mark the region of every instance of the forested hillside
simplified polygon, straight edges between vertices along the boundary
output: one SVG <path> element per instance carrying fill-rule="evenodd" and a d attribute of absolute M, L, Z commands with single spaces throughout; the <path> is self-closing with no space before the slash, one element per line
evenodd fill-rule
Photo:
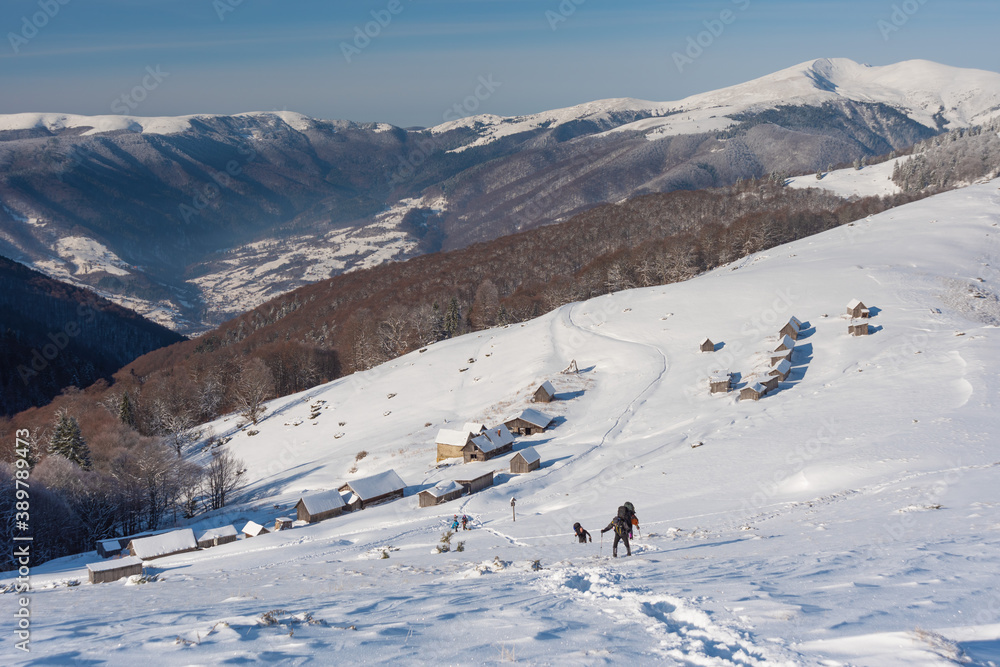
<path fill-rule="evenodd" d="M 88 290 L 66 285 L 6 258 L 0 257 L 0 395 L 0 413 L 9 415 L 33 406 L 44 405 L 68 386 L 85 387 L 102 378 L 110 379 L 113 373 L 136 358 L 158 348 L 183 340 L 182 336 L 144 319 L 137 314 L 107 301 Z"/>

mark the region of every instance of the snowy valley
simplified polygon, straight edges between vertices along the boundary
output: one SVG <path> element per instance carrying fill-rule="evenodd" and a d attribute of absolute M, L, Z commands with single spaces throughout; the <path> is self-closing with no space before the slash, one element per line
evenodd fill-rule
<path fill-rule="evenodd" d="M 229 415 L 207 426 L 246 466 L 249 483 L 229 508 L 197 518 L 194 531 L 293 516 L 299 497 L 392 469 L 408 484 L 404 498 L 312 524 L 146 562 L 146 582 L 87 583 L 86 564 L 101 560 L 94 552 L 52 561 L 32 570 L 32 653 L 25 663 L 210 664 L 241 662 L 456 663 L 758 665 L 1000 665 L 1000 452 L 997 448 L 1000 340 L 1000 179 L 926 199 L 746 258 L 683 283 L 625 291 L 568 305 L 537 319 L 440 342 L 368 371 L 271 402 L 258 426 Z M 436 461 L 435 434 L 473 421 L 495 426 L 526 407 L 539 407 L 555 417 L 550 431 L 516 438 L 512 452 L 485 462 Z M 738 399 L 742 389 L 767 378 L 782 326 L 793 316 L 804 324 L 790 356 L 791 373 L 759 401 Z M 443 481 L 467 478 L 494 470 L 494 486 L 438 506 L 419 508 L 417 494 Z M 610 534 L 599 533 L 624 501 L 634 502 L 640 522 L 630 558 L 610 559 Z M 846 306 L 858 298 L 870 311 L 869 336 L 849 336 Z M 540 470 L 510 474 L 509 459 L 528 446 L 541 454 Z M 472 518 L 472 530 L 455 534 L 449 551 L 438 549 L 455 513 Z M 733 372 L 734 392 L 710 395 L 709 377 Z M 556 387 L 556 401 L 532 406 L 531 394 L 546 379 Z M 570 527 L 578 520 L 593 534 L 593 543 L 576 544 Z M 698 351 L 707 336 L 715 351 Z M 579 372 L 562 372 L 575 359 Z"/>

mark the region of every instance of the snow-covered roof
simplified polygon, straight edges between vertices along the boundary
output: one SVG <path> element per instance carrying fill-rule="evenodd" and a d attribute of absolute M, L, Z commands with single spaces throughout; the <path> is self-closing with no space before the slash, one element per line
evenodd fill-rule
<path fill-rule="evenodd" d="M 136 556 L 129 556 L 119 559 L 115 559 L 92 563 L 87 563 L 87 570 L 94 572 L 98 572 L 105 571 L 142 564 L 142 559 Z"/>
<path fill-rule="evenodd" d="M 784 335 L 779 341 L 775 349 L 783 347 L 788 349 L 792 349 L 795 345 L 795 341 L 788 335 Z"/>
<path fill-rule="evenodd" d="M 437 498 L 442 497 L 457 490 L 461 490 L 463 487 L 455 481 L 449 481 L 440 482 L 432 488 L 426 490 L 426 492 Z"/>
<path fill-rule="evenodd" d="M 755 382 L 754 384 L 747 387 L 749 389 L 762 394 L 766 392 L 766 388 L 759 382 Z"/>
<path fill-rule="evenodd" d="M 801 329 L 802 325 L 802 321 L 797 318 L 798 317 L 792 316 L 789 321 L 789 322 L 794 324 L 797 328 Z"/>
<path fill-rule="evenodd" d="M 712 342 L 710 338 L 706 337 L 706 338 L 702 340 L 700 344 L 703 345 L 708 344 L 712 344 Z"/>
<path fill-rule="evenodd" d="M 136 556 L 142 559 L 149 559 L 198 548 L 192 528 L 185 528 L 158 535 L 132 540 L 131 544 Z"/>
<path fill-rule="evenodd" d="M 791 370 L 791 362 L 787 359 L 782 359 L 774 366 L 773 370 L 785 375 L 787 373 Z"/>
<path fill-rule="evenodd" d="M 847 307 L 852 310 L 860 306 L 864 307 L 864 304 L 858 299 L 853 299 L 852 301 L 848 303 Z"/>
<path fill-rule="evenodd" d="M 462 430 L 440 429 L 434 443 L 451 446 L 464 446 L 467 442 L 469 436 L 472 431 Z"/>
<path fill-rule="evenodd" d="M 303 504 L 307 512 L 311 515 L 315 515 L 339 508 L 342 508 L 345 504 L 340 491 L 336 490 L 329 490 L 331 491 L 320 492 L 301 497 L 299 501 Z"/>
<path fill-rule="evenodd" d="M 105 551 L 120 550 L 122 549 L 121 542 L 121 538 L 116 538 L 114 539 L 100 540 L 99 542 L 101 546 Z"/>
<path fill-rule="evenodd" d="M 724 371 L 718 371 L 714 373 L 710 376 L 710 382 L 723 382 L 731 380 L 731 372 L 723 370 Z"/>
<path fill-rule="evenodd" d="M 390 470 L 368 477 L 348 482 L 347 485 L 363 502 L 375 498 L 397 491 L 405 489 L 406 485 L 394 470 Z"/>
<path fill-rule="evenodd" d="M 506 426 L 500 425 L 487 430 L 482 434 L 473 438 L 472 443 L 484 453 L 496 450 L 508 445 L 512 444 L 514 440 L 513 436 Z"/>
<path fill-rule="evenodd" d="M 463 429 L 472 434 L 478 434 L 482 432 L 486 428 L 485 424 L 481 423 L 476 423 L 468 422 L 463 425 Z"/>
<path fill-rule="evenodd" d="M 267 532 L 265 527 L 253 521 L 248 521 L 241 532 L 253 536 L 259 535 L 263 532 Z"/>
<path fill-rule="evenodd" d="M 550 424 L 553 418 L 547 414 L 533 408 L 529 408 L 524 410 L 518 415 L 505 421 L 510 421 L 513 419 L 520 419 L 540 428 L 545 428 Z"/>
<path fill-rule="evenodd" d="M 543 390 L 551 396 L 555 396 L 555 389 L 550 381 L 544 381 L 538 388 Z"/>
<path fill-rule="evenodd" d="M 800 323 L 797 319 L 793 317 L 788 322 L 785 326 L 791 326 L 794 331 L 798 332 L 801 327 Z"/>
<path fill-rule="evenodd" d="M 532 447 L 527 447 L 517 452 L 516 456 L 521 456 L 524 460 L 528 464 L 532 463 L 536 461 L 540 461 L 540 456 L 536 450 Z"/>
<path fill-rule="evenodd" d="M 201 533 L 197 538 L 197 542 L 223 537 L 235 536 L 238 534 L 234 526 L 230 525 L 209 529 Z"/>

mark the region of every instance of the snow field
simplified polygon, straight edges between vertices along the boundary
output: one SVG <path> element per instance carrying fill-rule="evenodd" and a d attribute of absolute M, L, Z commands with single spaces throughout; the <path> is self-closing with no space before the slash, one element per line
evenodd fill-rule
<path fill-rule="evenodd" d="M 447 340 L 360 374 L 272 402 L 254 436 L 231 416 L 211 424 L 217 436 L 232 436 L 226 447 L 246 461 L 251 483 L 238 503 L 191 526 L 197 530 L 251 519 L 272 525 L 303 493 L 335 488 L 352 479 L 394 468 L 408 485 L 407 498 L 313 525 L 156 560 L 146 570 L 158 579 L 142 585 L 65 585 L 84 578 L 90 553 L 37 567 L 33 602 L 35 659 L 174 664 L 333 659 L 420 664 L 522 662 L 549 664 L 819 665 L 1000 664 L 1000 512 L 1000 458 L 996 449 L 1000 309 L 999 180 L 938 196 L 747 258 L 684 283 L 624 292 L 571 304 L 530 322 Z M 541 453 L 542 469 L 519 477 L 505 472 L 510 455 L 476 464 L 434 463 L 436 431 L 475 420 L 491 425 L 528 404 L 531 391 L 543 380 L 553 381 L 559 400 L 541 407 L 558 418 L 555 429 L 515 441 Z M 806 324 L 793 354 L 790 378 L 758 403 L 708 393 L 708 377 L 720 369 L 741 373 L 741 384 L 764 370 L 779 329 L 793 314 Z M 433 508 L 418 509 L 416 492 L 445 480 L 475 476 L 489 469 L 498 470 L 494 487 Z M 598 533 L 626 499 L 634 503 L 642 526 L 630 559 L 610 560 L 611 535 Z M 871 337 L 850 337 L 844 307 L 856 297 L 873 309 Z M 473 530 L 454 535 L 449 553 L 434 552 L 454 513 L 473 517 Z M 594 544 L 576 545 L 569 528 L 577 520 L 594 535 Z M 706 335 L 722 347 L 712 354 L 697 351 Z M 573 358 L 580 374 L 559 374 Z M 518 498 L 515 522 L 508 503 Z"/>

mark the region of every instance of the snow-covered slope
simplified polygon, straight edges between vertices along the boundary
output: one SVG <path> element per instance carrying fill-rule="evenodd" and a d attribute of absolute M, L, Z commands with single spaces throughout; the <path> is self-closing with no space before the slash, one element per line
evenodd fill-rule
<path fill-rule="evenodd" d="M 861 169 L 847 168 L 823 173 L 822 179 L 817 179 L 815 174 L 798 176 L 788 179 L 787 185 L 794 188 L 818 188 L 830 191 L 845 198 L 854 197 L 883 196 L 901 193 L 901 188 L 892 181 L 893 168 L 899 162 L 908 159 L 904 157 L 891 160 L 874 165 L 866 166 Z"/>
<path fill-rule="evenodd" d="M 234 416 L 212 425 L 231 451 L 246 461 L 251 483 L 240 502 L 219 515 L 199 519 L 195 529 L 286 516 L 301 493 L 336 488 L 346 481 L 394 468 L 408 485 L 407 498 L 319 523 L 155 561 L 146 568 L 159 579 L 140 586 L 81 584 L 90 554 L 49 563 L 32 571 L 32 660 L 164 664 L 332 661 L 428 664 L 524 661 L 532 664 L 867 665 L 1000 664 L 1000 454 L 997 450 L 1000 341 L 1000 180 L 931 198 L 761 254 L 681 284 L 623 292 L 567 306 L 533 321 L 442 342 L 373 370 L 273 402 L 260 426 L 240 429 Z M 516 477 L 506 472 L 510 455 L 484 463 L 435 462 L 434 434 L 468 421 L 493 423 L 527 405 L 534 387 L 551 379 L 558 398 L 543 409 L 557 417 L 553 431 L 516 439 L 515 451 L 531 445 L 542 455 L 542 469 Z M 758 403 L 708 393 L 708 377 L 722 369 L 738 373 L 741 386 L 763 373 L 779 327 L 793 314 L 805 323 L 788 380 Z M 418 508 L 415 493 L 444 480 L 470 478 L 497 469 L 495 487 L 434 508 Z M 625 500 L 634 502 L 642 525 L 630 559 L 608 560 L 610 536 L 598 533 Z M 872 309 L 872 336 L 849 337 L 845 304 L 857 297 Z M 465 550 L 432 554 L 454 513 L 468 513 L 474 528 L 451 538 Z M 593 544 L 576 545 L 569 527 L 577 520 L 593 533 Z M 718 344 L 715 353 L 697 352 L 706 335 Z M 573 358 L 581 372 L 560 374 Z M 8 649 L 11 661 L 29 659 Z"/>
<path fill-rule="evenodd" d="M 439 125 L 434 131 L 446 131 L 460 127 L 474 127 L 481 137 L 470 145 L 483 145 L 503 137 L 543 127 L 552 127 L 570 122 L 605 118 L 616 112 L 640 110 L 654 116 L 613 128 L 610 132 L 642 131 L 651 139 L 725 129 L 734 123 L 733 115 L 784 106 L 807 105 L 815 106 L 842 100 L 882 103 L 895 108 L 925 126 L 937 128 L 939 116 L 947 129 L 982 123 L 1000 114 L 1000 74 L 988 71 L 958 68 L 923 60 L 912 60 L 885 66 L 862 65 L 846 58 L 823 58 L 806 62 L 748 82 L 670 102 L 649 102 L 631 99 L 605 100 L 532 115 L 508 118 L 489 115 L 475 116 Z"/>

